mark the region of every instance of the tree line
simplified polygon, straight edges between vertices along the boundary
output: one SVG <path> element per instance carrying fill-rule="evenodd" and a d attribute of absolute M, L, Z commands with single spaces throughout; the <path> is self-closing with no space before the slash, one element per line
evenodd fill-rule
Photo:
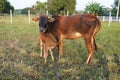
<path fill-rule="evenodd" d="M 90 13 L 95 15 L 102 16 L 109 15 L 109 11 L 111 11 L 112 15 L 112 16 L 116 16 L 118 3 L 118 0 L 114 0 L 114 2 L 111 9 L 104 6 L 96 2 L 90 2 L 88 3 L 83 11 L 76 11 L 75 8 L 76 4 L 76 0 L 47 0 L 47 2 L 43 2 L 37 1 L 33 6 L 24 8 L 25 9 L 16 10 L 15 12 L 19 13 L 20 14 L 27 14 L 29 9 L 30 11 L 31 9 L 31 14 L 36 14 L 38 13 L 45 14 L 46 10 L 47 12 L 48 10 L 49 14 L 54 15 L 58 14 L 62 14 L 62 15 L 67 13 L 69 10 L 69 14 L 78 13 L 78 14 L 80 13 L 87 14 L 85 13 Z M 14 12 L 14 7 L 6 0 L 1 0 L 0 3 L 0 13 L 9 13 L 9 9 L 12 9 Z M 120 17 L 120 12 L 119 15 Z"/>
<path fill-rule="evenodd" d="M 0 13 L 5 14 L 9 14 L 11 9 L 13 11 L 14 11 L 14 7 L 11 5 L 9 1 L 5 0 L 0 0 Z"/>
<path fill-rule="evenodd" d="M 69 12 L 69 14 L 78 13 L 78 14 L 81 13 L 85 14 L 89 13 L 94 14 L 100 16 L 108 16 L 110 11 L 111 11 L 112 16 L 116 16 L 118 3 L 119 0 L 114 0 L 114 2 L 111 7 L 112 7 L 111 9 L 100 4 L 96 2 L 92 2 L 94 1 L 88 3 L 83 11 L 76 11 L 75 8 L 76 4 L 76 0 L 48 0 L 47 2 L 43 2 L 43 3 L 39 1 L 37 1 L 35 5 L 33 5 L 30 9 L 33 11 L 30 13 L 38 13 L 45 14 L 45 12 L 47 9 L 49 13 L 53 15 L 58 14 L 63 14 L 67 13 L 68 10 Z M 25 9 L 27 8 L 23 9 L 23 11 L 28 9 Z M 120 17 L 120 12 L 119 15 Z M 120 7 L 119 8 L 120 10 Z"/>

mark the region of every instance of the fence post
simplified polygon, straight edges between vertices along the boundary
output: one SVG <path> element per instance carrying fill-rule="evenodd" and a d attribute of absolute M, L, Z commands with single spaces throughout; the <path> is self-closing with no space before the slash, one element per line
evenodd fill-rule
<path fill-rule="evenodd" d="M 103 23 L 105 20 L 105 16 L 103 16 Z"/>
<path fill-rule="evenodd" d="M 116 22 L 119 22 L 119 12 L 120 6 L 119 8 L 120 4 L 120 0 L 118 0 L 117 12 L 116 17 Z"/>
<path fill-rule="evenodd" d="M 69 11 L 67 9 L 67 17 L 69 15 Z"/>
<path fill-rule="evenodd" d="M 109 13 L 109 18 L 108 27 L 110 27 L 110 24 L 112 20 L 111 14 L 111 10 Z"/>
<path fill-rule="evenodd" d="M 48 15 L 48 10 L 46 10 L 46 15 Z"/>
<path fill-rule="evenodd" d="M 10 22 L 12 25 L 12 10 L 10 10 Z"/>
<path fill-rule="evenodd" d="M 30 25 L 30 10 L 28 10 L 28 21 Z"/>

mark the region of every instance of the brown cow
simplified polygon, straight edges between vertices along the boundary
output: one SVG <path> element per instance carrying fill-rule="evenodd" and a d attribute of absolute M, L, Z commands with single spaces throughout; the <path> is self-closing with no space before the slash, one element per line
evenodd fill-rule
<path fill-rule="evenodd" d="M 88 51 L 89 55 L 88 53 L 88 59 L 87 57 L 86 64 L 88 64 L 90 62 L 92 57 L 94 53 L 94 49 L 97 47 L 95 41 L 94 36 L 95 38 L 95 36 L 99 31 L 101 27 L 101 23 L 99 19 L 95 16 L 88 14 L 86 15 L 78 15 L 62 16 L 54 16 L 51 18 L 49 18 L 45 15 L 41 16 L 38 18 L 39 22 L 40 31 L 47 33 L 50 33 L 54 35 L 59 43 L 59 58 L 62 54 L 62 42 L 63 38 L 68 39 L 75 39 L 81 37 L 83 37 L 86 43 L 86 44 Z"/>
<path fill-rule="evenodd" d="M 53 54 L 52 50 L 58 45 L 56 41 L 53 39 L 51 34 L 49 34 L 41 32 L 40 35 L 40 43 L 41 55 L 40 55 L 42 58 L 42 45 L 44 49 L 44 55 L 45 61 L 44 62 L 46 65 L 48 53 L 48 49 L 50 51 L 50 55 L 51 55 L 53 62 L 54 60 Z"/>

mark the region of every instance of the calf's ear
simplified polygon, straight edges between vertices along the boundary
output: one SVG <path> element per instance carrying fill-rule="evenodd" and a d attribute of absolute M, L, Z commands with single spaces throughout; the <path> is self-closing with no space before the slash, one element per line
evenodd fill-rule
<path fill-rule="evenodd" d="M 37 20 L 38 22 L 40 18 L 39 17 L 35 17 L 31 19 L 36 22 Z"/>
<path fill-rule="evenodd" d="M 48 18 L 49 23 L 50 22 L 54 22 L 55 20 L 55 18 Z"/>

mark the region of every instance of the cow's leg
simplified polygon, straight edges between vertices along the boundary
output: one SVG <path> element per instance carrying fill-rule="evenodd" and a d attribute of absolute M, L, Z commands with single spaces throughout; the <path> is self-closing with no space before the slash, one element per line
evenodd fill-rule
<path fill-rule="evenodd" d="M 48 63 L 47 62 L 48 53 L 48 49 L 46 45 L 45 45 L 44 49 L 45 47 L 44 52 L 44 60 L 45 58 L 44 64 Z"/>
<path fill-rule="evenodd" d="M 59 43 L 58 48 L 59 46 L 59 59 L 62 55 L 62 50 L 63 52 L 62 48 L 63 50 L 62 46 L 63 48 L 62 42 L 62 38 L 57 42 Z"/>
<path fill-rule="evenodd" d="M 92 57 L 94 53 L 94 38 L 92 37 L 88 38 L 84 38 L 85 40 L 88 51 L 89 55 L 88 53 L 88 59 L 87 57 L 86 64 L 88 64 L 90 62 Z"/>
<path fill-rule="evenodd" d="M 54 61 L 53 53 L 51 49 L 49 49 L 52 60 Z"/>
<path fill-rule="evenodd" d="M 94 38 L 94 50 L 97 50 L 97 46 Z"/>
<path fill-rule="evenodd" d="M 40 57 L 42 57 L 42 43 L 43 45 L 41 38 L 40 39 L 40 50 L 41 54 L 40 52 Z M 44 49 L 44 46 L 43 47 Z"/>

